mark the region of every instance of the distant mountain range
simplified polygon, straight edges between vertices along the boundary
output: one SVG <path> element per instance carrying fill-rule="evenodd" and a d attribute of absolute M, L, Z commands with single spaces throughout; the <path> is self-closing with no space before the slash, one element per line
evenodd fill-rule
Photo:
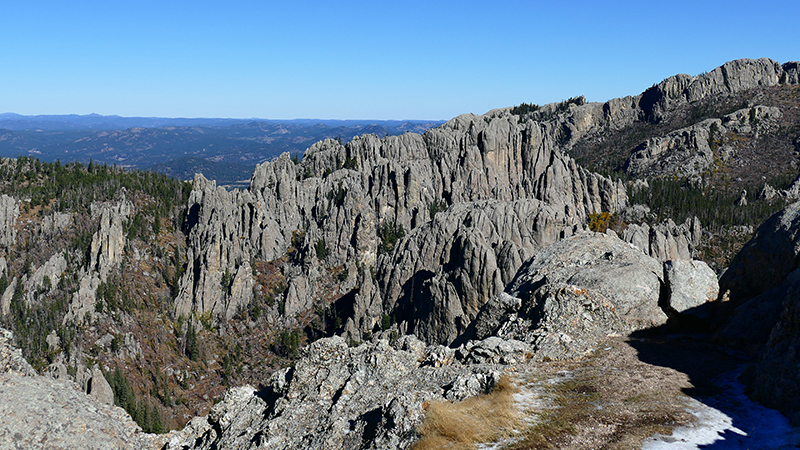
<path fill-rule="evenodd" d="M 263 120 L 199 118 L 149 118 L 91 115 L 50 115 L 26 116 L 10 113 L 0 114 L 0 157 L 34 156 L 44 161 L 71 161 L 103 163 L 139 169 L 151 169 L 181 178 L 190 178 L 196 171 L 223 184 L 236 184 L 248 179 L 256 164 L 273 158 L 284 152 L 301 153 L 315 142 L 328 138 L 340 139 L 345 142 L 358 135 L 371 133 L 381 136 L 401 134 L 408 131 L 420 133 L 439 125 L 444 121 L 414 121 L 326 120 L 306 119 L 284 120 Z"/>

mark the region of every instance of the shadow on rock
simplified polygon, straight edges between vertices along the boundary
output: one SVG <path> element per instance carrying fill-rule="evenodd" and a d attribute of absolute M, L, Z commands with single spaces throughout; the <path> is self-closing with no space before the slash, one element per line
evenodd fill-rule
<path fill-rule="evenodd" d="M 627 341 L 638 353 L 638 358 L 645 363 L 670 368 L 687 375 L 690 386 L 681 391 L 691 398 L 688 408 L 697 419 L 697 423 L 689 427 L 680 427 L 673 430 L 673 436 L 655 436 L 644 443 L 644 449 L 666 448 L 677 443 L 696 446 L 682 448 L 723 449 L 770 448 L 795 448 L 800 442 L 797 430 L 790 425 L 788 419 L 776 411 L 753 402 L 747 395 L 747 389 L 742 382 L 743 374 L 751 371 L 755 360 L 743 352 L 727 349 L 713 344 L 708 327 L 703 331 L 703 323 L 693 322 L 687 331 L 686 323 L 677 326 L 674 320 L 665 325 L 632 333 Z"/>

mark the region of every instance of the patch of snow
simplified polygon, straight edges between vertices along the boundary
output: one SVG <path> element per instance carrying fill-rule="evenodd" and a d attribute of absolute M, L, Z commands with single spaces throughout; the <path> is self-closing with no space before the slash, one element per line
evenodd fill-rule
<path fill-rule="evenodd" d="M 670 436 L 657 434 L 643 441 L 642 450 L 692 450 L 697 449 L 732 450 L 756 449 L 771 450 L 797 448 L 800 444 L 800 434 L 797 429 L 791 426 L 787 418 L 778 412 L 753 402 L 744 394 L 744 386 L 737 380 L 741 372 L 741 368 L 723 375 L 716 384 L 723 389 L 723 393 L 703 400 L 690 399 L 688 409 L 697 419 L 695 424 L 675 428 Z"/>

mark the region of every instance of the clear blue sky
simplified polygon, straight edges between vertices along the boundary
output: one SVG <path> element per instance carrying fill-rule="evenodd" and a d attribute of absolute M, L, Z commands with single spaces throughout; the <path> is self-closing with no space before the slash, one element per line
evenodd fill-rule
<path fill-rule="evenodd" d="M 481 114 L 491 109 L 527 102 L 543 104 L 581 95 L 594 102 L 636 93 L 675 73 L 701 74 L 731 59 L 769 57 L 781 62 L 800 59 L 797 37 L 800 1 L 553 2 L 521 1 L 280 1 L 55 1 L 4 1 L 0 21 L 0 111 L 27 114 L 114 114 L 124 116 L 264 118 L 413 119 L 447 119 L 466 112 Z"/>

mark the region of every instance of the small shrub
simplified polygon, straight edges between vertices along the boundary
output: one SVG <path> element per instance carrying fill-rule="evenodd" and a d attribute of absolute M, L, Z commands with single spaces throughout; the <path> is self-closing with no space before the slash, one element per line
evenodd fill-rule
<path fill-rule="evenodd" d="M 351 158 L 350 157 L 346 157 L 343 167 L 344 168 L 352 170 L 358 170 L 358 163 L 356 158 L 355 157 Z"/>
<path fill-rule="evenodd" d="M 603 212 L 601 213 L 589 213 L 589 219 L 588 226 L 591 231 L 596 232 L 604 233 L 608 229 L 611 222 L 611 215 L 607 212 Z"/>
<path fill-rule="evenodd" d="M 386 330 L 387 330 L 392 326 L 393 322 L 392 317 L 387 314 L 383 314 L 381 318 L 381 330 L 385 331 Z"/>
<path fill-rule="evenodd" d="M 397 242 L 405 236 L 405 232 L 403 226 L 399 225 L 394 222 L 389 223 L 387 222 L 379 228 L 379 236 L 381 243 L 379 249 L 379 253 L 392 253 Z"/>
<path fill-rule="evenodd" d="M 448 206 L 446 201 L 438 199 L 434 199 L 428 203 L 428 207 L 429 213 L 431 220 L 438 212 L 442 212 L 446 210 Z"/>
<path fill-rule="evenodd" d="M 321 261 L 327 258 L 330 252 L 327 248 L 326 241 L 323 239 L 319 239 L 316 244 L 315 248 L 316 250 L 317 258 Z"/>
<path fill-rule="evenodd" d="M 296 330 L 291 331 L 287 330 L 282 331 L 274 345 L 274 352 L 280 356 L 291 358 L 297 358 L 300 339 L 299 332 Z"/>

